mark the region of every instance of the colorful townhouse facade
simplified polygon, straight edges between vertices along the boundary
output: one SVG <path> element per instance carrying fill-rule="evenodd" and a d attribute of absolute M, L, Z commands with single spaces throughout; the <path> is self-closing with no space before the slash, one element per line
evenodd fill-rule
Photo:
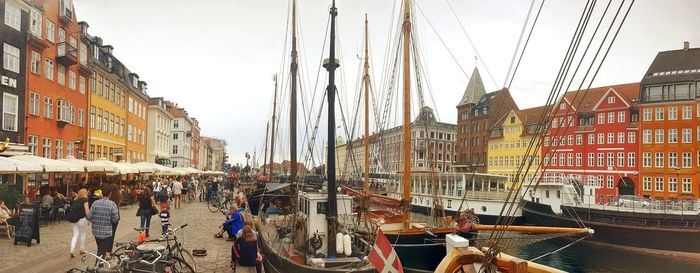
<path fill-rule="evenodd" d="M 132 163 L 141 162 L 146 161 L 147 153 L 148 115 L 149 98 L 147 92 L 147 86 L 146 82 L 139 80 L 139 76 L 135 73 L 125 72 L 128 76 L 129 82 L 125 83 L 128 100 L 126 112 L 127 132 L 126 137 L 126 161 Z"/>
<path fill-rule="evenodd" d="M 171 130 L 173 117 L 170 113 L 170 107 L 162 97 L 150 98 L 150 103 L 148 107 L 148 131 L 146 136 L 147 138 L 147 161 L 163 165 L 170 166 L 170 152 L 171 146 L 170 142 L 171 136 Z"/>
<path fill-rule="evenodd" d="M 512 97 L 509 90 L 505 88 L 500 90 L 487 93 L 486 92 L 478 70 L 475 67 L 462 98 L 457 106 L 458 113 L 457 124 L 456 162 L 455 169 L 457 171 L 486 173 L 488 169 L 487 149 L 492 127 L 497 121 L 512 110 L 518 110 L 518 107 Z"/>
<path fill-rule="evenodd" d="M 640 195 L 667 199 L 700 198 L 700 48 L 691 48 L 686 41 L 682 49 L 659 52 L 645 74 L 641 82 L 640 98 L 642 139 L 640 147 L 642 159 L 639 171 L 641 179 Z"/>
<path fill-rule="evenodd" d="M 192 151 L 191 147 L 192 145 L 192 128 L 193 123 L 186 110 L 180 107 L 175 103 L 167 102 L 170 107 L 170 112 L 173 117 L 171 132 L 171 143 L 172 149 L 170 155 L 172 166 L 170 167 L 190 167 L 192 158 L 191 159 Z"/>
<path fill-rule="evenodd" d="M 190 147 L 191 151 L 191 163 L 190 167 L 196 168 L 200 168 L 200 141 L 201 143 L 199 122 L 196 118 L 192 118 L 191 145 Z"/>
<path fill-rule="evenodd" d="M 539 133 L 542 129 L 543 122 L 546 121 L 546 106 L 541 106 L 519 110 L 512 110 L 506 115 L 498 121 L 492 130 L 488 144 L 488 165 L 487 169 L 489 174 L 507 176 L 509 183 L 508 188 L 521 182 L 527 183 L 538 180 L 540 176 L 536 171 L 540 163 L 540 156 Z M 524 158 L 529 160 L 524 167 L 523 171 L 518 172 Z"/>
<path fill-rule="evenodd" d="M 612 202 L 616 196 L 634 194 L 638 180 L 639 142 L 639 112 L 638 99 L 639 83 L 626 84 L 593 88 L 587 90 L 571 91 L 566 93 L 550 113 L 549 124 L 542 141 L 542 157 L 544 161 L 544 182 L 548 183 L 566 177 L 594 187 L 597 202 L 602 203 Z"/>
<path fill-rule="evenodd" d="M 42 17 L 37 9 L 31 7 L 22 0 L 1 0 L 0 5 L 0 16 L 3 22 L 0 26 L 0 39 L 2 66 L 0 73 L 0 104 L 2 108 L 2 119 L 0 123 L 0 142 L 8 141 L 12 143 L 24 143 L 25 121 L 26 78 L 28 72 L 26 59 L 27 53 L 27 40 L 30 35 L 43 36 L 41 30 L 34 27 L 29 31 L 29 16 Z"/>
<path fill-rule="evenodd" d="M 87 110 L 88 106 L 87 83 L 90 73 L 89 49 L 81 37 L 81 29 L 77 21 L 71 1 L 36 0 L 31 2 L 30 29 L 27 44 L 27 83 L 26 142 L 31 153 L 48 158 L 59 159 L 71 156 L 84 159 L 85 145 L 87 138 Z"/>

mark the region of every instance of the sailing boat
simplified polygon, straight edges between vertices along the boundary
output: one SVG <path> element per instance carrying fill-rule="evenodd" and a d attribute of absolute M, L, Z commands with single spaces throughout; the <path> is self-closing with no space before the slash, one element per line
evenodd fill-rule
<path fill-rule="evenodd" d="M 328 194 L 297 192 L 292 188 L 292 196 L 287 198 L 291 213 L 281 214 L 276 210 L 264 209 L 266 204 L 262 203 L 258 218 L 259 224 L 261 249 L 265 257 L 263 261 L 266 271 L 283 273 L 290 272 L 306 273 L 335 272 L 375 272 L 374 268 L 365 260 L 360 258 L 365 253 L 362 247 L 358 248 L 360 240 L 351 238 L 352 232 L 346 229 L 342 234 L 339 226 L 343 220 L 352 219 L 352 197 L 345 195 L 338 195 L 336 190 L 334 145 L 330 145 L 335 141 L 335 71 L 339 64 L 335 57 L 335 19 L 337 11 L 334 0 L 331 9 L 329 59 L 323 64 L 329 74 L 327 91 L 328 101 L 328 151 L 327 162 Z M 296 70 L 296 0 L 292 0 L 292 96 L 295 96 Z M 290 180 L 295 183 L 296 139 L 294 135 L 290 140 L 292 167 Z M 290 113 L 290 120 L 296 120 L 296 108 L 293 104 Z M 290 122 L 290 134 L 295 135 L 295 122 Z M 292 104 L 297 103 L 293 97 Z M 266 200 L 261 195 L 260 200 Z"/>

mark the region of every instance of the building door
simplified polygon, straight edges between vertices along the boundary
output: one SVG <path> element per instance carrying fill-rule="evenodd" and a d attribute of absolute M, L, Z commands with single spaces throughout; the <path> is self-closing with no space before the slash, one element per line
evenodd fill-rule
<path fill-rule="evenodd" d="M 620 196 L 625 195 L 634 195 L 635 193 L 634 183 L 631 178 L 627 177 L 623 177 L 619 180 L 618 185 L 618 192 Z"/>

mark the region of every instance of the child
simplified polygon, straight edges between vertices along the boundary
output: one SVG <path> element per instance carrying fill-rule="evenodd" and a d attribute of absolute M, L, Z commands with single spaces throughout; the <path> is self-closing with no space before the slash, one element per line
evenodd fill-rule
<path fill-rule="evenodd" d="M 168 210 L 169 207 L 167 202 L 162 202 L 161 205 L 161 210 L 159 214 L 160 220 L 161 218 L 162 228 L 162 234 L 165 236 L 167 234 L 170 223 L 170 214 Z"/>

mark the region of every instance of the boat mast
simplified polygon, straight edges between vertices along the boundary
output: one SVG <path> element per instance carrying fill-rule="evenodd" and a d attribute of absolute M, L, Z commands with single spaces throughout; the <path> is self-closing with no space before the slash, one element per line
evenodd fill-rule
<path fill-rule="evenodd" d="M 298 69 L 296 33 L 296 0 L 292 0 L 292 41 L 291 62 L 290 73 L 291 71 L 290 114 L 290 164 L 291 162 L 290 171 L 290 179 L 291 183 L 296 183 L 297 167 L 297 151 L 296 147 L 297 141 L 296 127 L 297 121 L 297 75 Z"/>
<path fill-rule="evenodd" d="M 272 182 L 273 175 L 274 171 L 274 148 L 276 121 L 276 109 L 278 84 L 277 79 L 277 73 L 273 77 L 275 85 L 273 100 L 273 108 L 271 132 L 270 143 L 270 152 L 269 169 L 270 167 L 269 175 L 269 179 L 268 181 Z"/>
<path fill-rule="evenodd" d="M 367 14 L 365 14 L 365 29 L 364 54 L 365 58 L 364 67 L 364 77 L 363 75 L 365 93 L 364 108 L 365 115 L 364 126 L 364 133 L 365 137 L 364 146 L 364 192 L 367 197 L 370 194 L 369 189 L 369 145 L 370 141 L 369 128 L 369 73 L 368 36 L 368 25 Z"/>
<path fill-rule="evenodd" d="M 263 176 L 267 176 L 267 168 L 264 167 L 267 162 L 268 143 L 269 131 L 269 120 L 266 124 L 266 131 L 264 143 L 265 143 L 264 147 L 264 151 L 263 170 Z"/>
<path fill-rule="evenodd" d="M 411 25 L 410 19 L 411 13 L 411 9 L 410 0 L 403 0 L 404 5 L 403 38 L 403 75 L 404 79 L 403 86 L 403 105 L 404 109 L 403 118 L 404 128 L 403 137 L 403 192 L 402 201 L 406 204 L 410 204 L 411 198 L 411 140 L 411 130 L 410 125 L 411 121 L 410 102 L 410 78 L 411 73 L 410 66 L 410 47 Z M 404 220 L 405 218 L 404 228 L 408 228 L 410 216 L 410 206 L 408 205 L 404 209 Z"/>
<path fill-rule="evenodd" d="M 328 246 L 327 254 L 329 258 L 336 256 L 336 248 L 335 235 L 337 232 L 337 195 L 335 171 L 335 110 L 335 70 L 340 65 L 336 62 L 335 55 L 335 18 L 337 15 L 337 10 L 335 4 L 335 0 L 333 0 L 330 12 L 331 17 L 330 28 L 330 42 L 329 59 L 323 64 L 329 74 L 327 91 L 328 97 L 328 111 L 327 156 L 326 160 L 328 185 L 328 212 L 327 216 L 328 230 L 327 236 Z"/>

